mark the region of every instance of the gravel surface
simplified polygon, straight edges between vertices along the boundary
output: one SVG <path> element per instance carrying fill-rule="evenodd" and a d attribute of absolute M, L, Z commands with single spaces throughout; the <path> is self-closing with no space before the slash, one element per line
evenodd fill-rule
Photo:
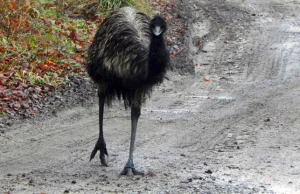
<path fill-rule="evenodd" d="M 137 134 L 135 154 L 135 166 L 145 172 L 146 176 L 119 176 L 128 156 L 130 133 L 130 113 L 122 107 L 122 103 L 116 102 L 112 108 L 105 108 L 104 121 L 104 132 L 109 154 L 109 167 L 102 167 L 99 160 L 88 161 L 90 153 L 98 136 L 98 111 L 97 100 L 92 90 L 85 97 L 78 91 L 78 99 L 82 98 L 84 103 L 68 108 L 64 108 L 39 119 L 2 128 L 0 132 L 0 192 L 6 193 L 181 193 L 300 193 L 300 85 L 300 68 L 299 63 L 300 45 L 300 0 L 247 0 L 186 0 L 179 3 L 178 11 L 181 15 L 174 28 L 182 27 L 187 28 L 183 39 L 178 38 L 174 43 L 170 44 L 171 49 L 187 47 L 176 55 L 173 64 L 175 71 L 169 72 L 168 79 L 154 91 L 152 98 L 143 106 Z M 78 79 L 78 85 L 85 88 L 84 84 Z M 65 95 L 61 98 L 68 99 Z"/>

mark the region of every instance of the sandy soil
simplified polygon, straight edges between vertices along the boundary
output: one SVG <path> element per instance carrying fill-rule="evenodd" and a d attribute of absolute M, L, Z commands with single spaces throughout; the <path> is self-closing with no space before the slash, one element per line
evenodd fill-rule
<path fill-rule="evenodd" d="M 188 44 L 188 65 L 195 65 L 195 75 L 180 75 L 172 71 L 167 80 L 155 90 L 152 97 L 143 108 L 138 130 L 135 154 L 135 166 L 146 172 L 147 176 L 118 176 L 127 161 L 130 133 L 130 115 L 118 102 L 110 109 L 105 110 L 104 129 L 109 155 L 109 167 L 101 167 L 99 160 L 87 161 L 98 136 L 98 106 L 79 106 L 63 111 L 57 112 L 57 116 L 43 121 L 23 123 L 5 130 L 0 137 L 0 193 L 288 193 L 300 193 L 300 84 L 300 67 L 299 63 L 300 49 L 300 0 L 205 0 L 184 0 L 189 25 Z"/>

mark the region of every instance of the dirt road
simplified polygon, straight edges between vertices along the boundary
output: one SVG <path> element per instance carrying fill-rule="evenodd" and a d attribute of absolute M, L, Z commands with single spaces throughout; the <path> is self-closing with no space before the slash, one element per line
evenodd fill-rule
<path fill-rule="evenodd" d="M 195 66 L 195 74 L 181 76 L 176 73 L 170 73 L 170 79 L 157 88 L 152 97 L 143 108 L 138 130 L 135 154 L 135 166 L 145 171 L 147 176 L 140 177 L 132 176 L 124 177 L 119 175 L 127 159 L 129 149 L 130 127 L 130 115 L 118 103 L 111 109 L 106 109 L 104 128 L 109 154 L 109 167 L 103 168 L 98 160 L 88 161 L 90 153 L 98 136 L 98 107 L 77 107 L 67 111 L 57 112 L 58 116 L 41 122 L 27 123 L 12 127 L 0 136 L 0 187 L 1 193 L 127 193 L 300 193 L 300 64 L 300 0 L 201 0 L 187 0 L 183 2 L 189 13 L 189 64 Z"/>

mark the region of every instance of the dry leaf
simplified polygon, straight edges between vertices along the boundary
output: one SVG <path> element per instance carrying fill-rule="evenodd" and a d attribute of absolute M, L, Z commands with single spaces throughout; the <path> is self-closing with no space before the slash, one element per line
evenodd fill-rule
<path fill-rule="evenodd" d="M 203 79 L 204 82 L 211 82 L 211 80 L 205 77 Z"/>
<path fill-rule="evenodd" d="M 177 57 L 174 55 L 170 55 L 170 59 L 175 59 Z"/>

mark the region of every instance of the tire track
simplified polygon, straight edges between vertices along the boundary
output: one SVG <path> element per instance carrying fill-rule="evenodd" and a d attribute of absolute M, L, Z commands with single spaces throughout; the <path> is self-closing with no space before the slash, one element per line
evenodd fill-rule
<path fill-rule="evenodd" d="M 89 154 L 98 136 L 98 107 L 75 110 L 59 114 L 57 118 L 51 120 L 20 127 L 1 136 L 0 146 L 2 146 L 0 164 L 0 188 L 15 193 L 62 193 L 66 189 L 73 193 L 261 193 L 299 193 L 299 146 L 300 111 L 296 108 L 300 106 L 299 72 L 300 13 L 290 5 L 300 6 L 300 1 L 258 0 L 208 0 L 200 1 L 189 0 L 192 31 L 191 44 L 191 55 L 195 55 L 193 59 L 197 63 L 195 76 L 184 76 L 174 75 L 174 80 L 165 82 L 153 94 L 152 98 L 146 105 L 139 121 L 135 155 L 136 168 L 143 166 L 148 175 L 143 177 L 118 177 L 127 159 L 130 134 L 130 122 L 129 111 L 124 111 L 118 107 L 105 112 L 104 131 L 110 156 L 108 169 L 101 167 L 98 160 L 88 161 Z M 194 40 L 201 39 L 201 44 L 195 45 Z M 32 177 L 34 186 L 27 183 Z M 202 80 L 205 75 L 208 79 Z"/>

